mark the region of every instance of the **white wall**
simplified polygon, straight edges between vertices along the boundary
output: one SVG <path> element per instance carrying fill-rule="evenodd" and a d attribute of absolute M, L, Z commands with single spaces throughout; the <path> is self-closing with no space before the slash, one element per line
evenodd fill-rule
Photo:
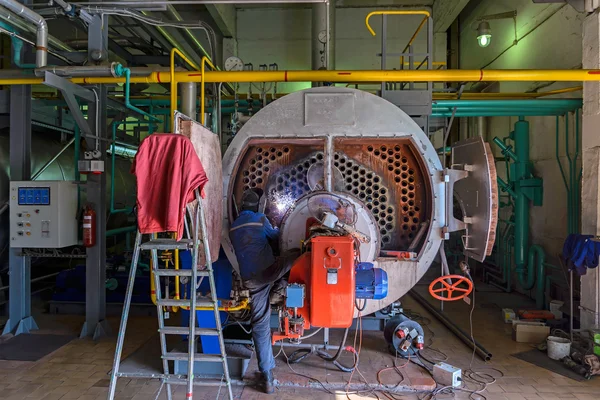
<path fill-rule="evenodd" d="M 461 15 L 460 67 L 464 69 L 566 69 L 580 68 L 582 49 L 581 29 L 584 16 L 565 4 L 535 4 L 528 0 L 506 0 L 502 1 L 484 0 L 466 17 Z M 556 255 L 562 251 L 562 245 L 567 232 L 567 195 L 556 159 L 555 147 L 555 117 L 526 117 L 530 124 L 530 154 L 535 175 L 542 178 L 544 194 L 542 207 L 532 207 L 530 218 L 530 243 L 542 245 L 548 254 L 550 263 L 558 264 Z M 476 39 L 477 17 L 517 9 L 517 30 L 518 44 L 513 47 L 514 29 L 512 20 L 491 20 L 492 42 L 488 48 L 479 48 Z M 516 92 L 530 91 L 543 86 L 539 91 L 547 91 L 564 87 L 579 86 L 581 82 L 502 82 L 493 86 L 489 91 Z M 487 135 L 490 142 L 495 136 L 504 137 L 511 131 L 517 118 L 495 117 L 487 119 Z M 564 118 L 560 116 L 560 141 L 559 152 L 564 167 L 568 166 L 564 146 Z M 582 97 L 581 91 L 553 97 Z M 503 163 L 498 163 L 499 174 L 503 176 L 505 168 Z M 572 135 L 574 117 L 572 113 L 569 117 Z"/>
<path fill-rule="evenodd" d="M 246 63 L 252 63 L 256 71 L 260 64 L 277 63 L 280 70 L 311 69 L 311 8 L 240 8 L 237 13 L 238 55 Z M 381 69 L 380 58 L 375 55 L 381 51 L 381 17 L 375 16 L 369 21 L 378 36 L 373 37 L 368 31 L 365 25 L 365 18 L 368 13 L 382 8 L 366 7 L 355 8 L 356 0 L 350 8 L 338 7 L 336 11 L 336 48 L 335 61 L 336 69 Z M 389 16 L 388 21 L 388 52 L 401 52 L 421 21 L 421 16 Z M 283 93 L 310 87 L 310 83 L 288 83 L 278 85 L 278 92 Z M 426 48 L 426 32 L 424 28 L 414 43 L 416 52 L 424 52 Z M 445 41 L 443 37 L 437 37 L 439 60 L 445 60 Z M 388 68 L 399 68 L 399 57 L 389 58 Z M 390 1 L 369 2 L 371 3 L 384 4 Z"/>

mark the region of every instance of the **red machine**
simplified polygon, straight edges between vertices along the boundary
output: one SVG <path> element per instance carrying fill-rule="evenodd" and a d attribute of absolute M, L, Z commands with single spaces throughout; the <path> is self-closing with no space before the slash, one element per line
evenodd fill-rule
<path fill-rule="evenodd" d="M 355 280 L 356 257 L 355 248 L 355 240 L 350 236 L 318 236 L 311 239 L 308 245 L 309 250 L 297 260 L 292 268 L 289 279 L 287 306 L 280 311 L 280 331 L 273 334 L 273 343 L 283 339 L 299 339 L 305 331 L 311 327 L 340 328 L 347 328 L 351 326 L 354 314 L 356 285 Z"/>

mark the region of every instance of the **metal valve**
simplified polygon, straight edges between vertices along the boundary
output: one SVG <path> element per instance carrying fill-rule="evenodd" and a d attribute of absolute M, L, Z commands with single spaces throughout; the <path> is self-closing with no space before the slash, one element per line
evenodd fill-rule
<path fill-rule="evenodd" d="M 396 335 L 399 339 L 403 339 L 407 337 L 409 333 L 409 329 L 407 328 L 401 328 L 396 331 Z"/>
<path fill-rule="evenodd" d="M 415 346 L 418 350 L 422 350 L 424 347 L 424 338 L 422 335 L 418 335 L 415 339 L 414 342 Z"/>

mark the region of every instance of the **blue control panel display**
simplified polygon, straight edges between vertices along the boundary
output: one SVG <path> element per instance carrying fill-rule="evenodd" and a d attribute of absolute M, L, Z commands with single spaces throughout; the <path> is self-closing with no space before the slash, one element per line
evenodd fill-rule
<path fill-rule="evenodd" d="M 20 205 L 50 205 L 50 187 L 20 187 L 18 190 L 18 196 L 19 194 L 18 203 Z"/>

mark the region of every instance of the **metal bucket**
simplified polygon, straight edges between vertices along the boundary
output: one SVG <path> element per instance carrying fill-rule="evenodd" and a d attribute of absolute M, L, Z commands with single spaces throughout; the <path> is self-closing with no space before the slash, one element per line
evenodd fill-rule
<path fill-rule="evenodd" d="M 548 355 L 550 359 L 559 360 L 567 356 L 569 357 L 571 344 L 570 340 L 563 338 L 552 336 L 547 337 L 547 341 Z"/>

